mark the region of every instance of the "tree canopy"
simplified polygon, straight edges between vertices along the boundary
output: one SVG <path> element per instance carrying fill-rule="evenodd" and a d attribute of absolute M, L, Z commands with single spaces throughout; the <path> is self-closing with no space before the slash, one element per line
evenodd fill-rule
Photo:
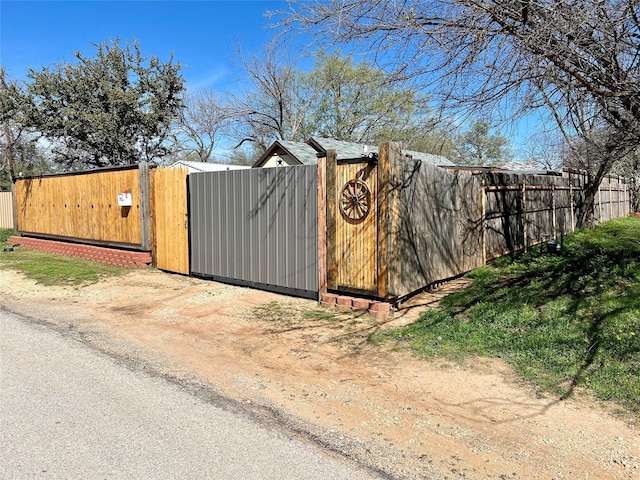
<path fill-rule="evenodd" d="M 30 68 L 27 73 L 28 80 L 23 89 L 8 89 L 2 103 L 2 116 L 43 136 L 51 143 L 56 162 L 64 169 L 75 169 L 135 164 L 142 161 L 151 161 L 168 153 L 165 144 L 171 123 L 182 107 L 183 78 L 179 74 L 181 66 L 172 59 L 164 63 L 157 57 L 143 58 L 137 42 L 122 47 L 117 38 L 114 42 L 97 43 L 95 56 L 88 57 L 77 51 L 75 63 L 58 64 L 38 70 Z"/>
<path fill-rule="evenodd" d="M 405 147 L 422 138 L 433 123 L 425 97 L 419 94 L 405 82 L 396 81 L 381 70 L 363 62 L 357 64 L 352 57 L 336 52 L 329 54 L 321 50 L 314 55 L 312 68 L 306 72 L 297 67 L 290 57 L 270 46 L 262 56 L 256 55 L 242 59 L 248 86 L 232 99 L 228 115 L 237 122 L 234 133 L 239 142 L 249 141 L 263 152 L 273 140 L 305 141 L 312 135 L 329 137 L 337 140 L 375 144 L 390 140 L 401 141 Z"/>
<path fill-rule="evenodd" d="M 508 141 L 505 137 L 498 133 L 491 134 L 489 126 L 486 122 L 480 121 L 474 121 L 469 128 L 458 135 L 457 140 L 456 157 L 452 159 L 460 164 L 477 166 L 498 165 L 507 160 L 507 149 Z"/>
<path fill-rule="evenodd" d="M 573 138 L 576 150 L 590 144 L 589 183 L 579 221 L 586 221 L 597 187 L 618 158 L 640 146 L 640 4 L 635 0 L 363 0 L 347 0 L 336 2 L 292 0 L 290 9 L 282 13 L 280 25 L 287 31 L 313 33 L 317 42 L 342 47 L 348 44 L 358 51 L 366 51 L 397 78 L 412 78 L 439 98 L 443 108 L 480 110 L 502 118 L 513 118 L 536 109 L 545 109 L 570 143 Z"/>

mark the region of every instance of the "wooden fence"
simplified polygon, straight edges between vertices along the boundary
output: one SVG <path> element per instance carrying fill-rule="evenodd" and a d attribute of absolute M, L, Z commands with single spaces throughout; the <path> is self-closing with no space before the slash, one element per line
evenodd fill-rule
<path fill-rule="evenodd" d="M 403 155 L 398 145 L 391 143 L 381 146 L 379 156 L 338 160 L 335 150 L 319 161 L 313 207 L 310 198 L 313 188 L 306 183 L 304 195 L 289 196 L 302 182 L 282 170 L 283 182 L 259 182 L 255 179 L 269 174 L 249 171 L 241 178 L 253 179 L 245 185 L 232 171 L 210 175 L 212 183 L 197 189 L 196 178 L 188 182 L 185 171 L 150 169 L 147 165 L 20 179 L 15 183 L 17 230 L 24 235 L 153 252 L 153 261 L 159 268 L 185 274 L 195 273 L 254 284 L 283 286 L 277 277 L 281 265 L 291 265 L 304 285 L 286 283 L 285 288 L 311 296 L 315 290 L 357 294 L 395 302 L 427 287 L 471 270 L 496 257 L 521 250 L 571 231 L 576 226 L 577 206 L 583 198 L 584 177 L 571 171 L 560 175 L 527 175 L 508 172 L 446 169 Z M 629 190 L 623 178 L 607 177 L 600 187 L 593 212 L 596 223 L 624 216 L 630 213 Z M 279 224 L 268 202 L 287 202 L 286 213 Z M 264 258 L 265 276 L 255 277 L 252 264 Z M 298 218 L 304 206 L 317 210 L 317 217 Z M 266 238 L 277 247 L 260 257 L 262 250 Z M 226 271 L 211 263 L 208 256 L 224 259 Z M 274 239 L 253 226 L 259 220 L 264 231 L 274 235 Z M 284 241 L 286 232 L 293 232 L 295 241 Z M 198 195 L 188 189 L 190 184 Z"/>
<path fill-rule="evenodd" d="M 482 174 L 483 203 L 482 208 L 483 228 L 482 247 L 484 260 L 487 261 L 553 239 L 557 239 L 562 235 L 574 230 L 577 222 L 577 207 L 583 200 L 583 189 L 585 178 L 581 175 L 567 171 L 561 176 L 490 172 Z M 601 184 L 594 205 L 593 217 L 596 224 L 612 219 L 627 216 L 630 212 L 629 190 L 624 180 L 616 176 L 607 176 Z"/>
<path fill-rule="evenodd" d="M 152 204 L 154 235 L 154 243 L 153 250 L 155 263 L 157 268 L 181 274 L 190 274 L 189 257 L 189 224 L 187 187 L 188 169 L 179 167 L 171 168 L 157 168 L 152 171 Z"/>
<path fill-rule="evenodd" d="M 0 228 L 5 228 L 14 229 L 14 219 L 13 196 L 13 192 L 0 192 Z"/>
<path fill-rule="evenodd" d="M 526 249 L 530 246 L 554 239 L 575 229 L 578 207 L 583 197 L 584 177 L 576 174 L 522 174 L 492 170 L 446 169 L 402 155 L 396 144 L 381 146 L 379 160 L 371 164 L 378 179 L 377 186 L 372 183 L 371 191 L 378 216 L 376 222 L 378 235 L 376 240 L 366 236 L 367 248 L 362 250 L 365 258 L 377 270 L 376 282 L 365 289 L 371 295 L 394 302 L 432 285 L 457 276 L 483 265 L 494 258 Z M 594 217 L 596 223 L 629 215 L 629 192 L 624 180 L 613 176 L 603 181 L 596 199 Z M 348 184 L 347 177 L 338 179 L 334 188 L 331 161 L 328 157 L 327 191 L 343 191 Z M 335 215 L 328 222 L 327 251 L 330 259 L 333 251 L 332 234 L 337 229 L 332 223 L 344 223 L 349 221 Z M 347 291 L 360 288 L 357 283 L 332 285 L 331 262 L 328 262 L 328 289 Z M 336 199 L 336 194 L 327 196 L 327 210 Z M 357 250 L 350 249 L 351 255 Z"/>
<path fill-rule="evenodd" d="M 86 172 L 18 179 L 15 185 L 17 228 L 20 233 L 49 238 L 74 240 L 101 245 L 121 246 L 145 250 L 151 250 L 151 226 L 149 192 L 149 167 L 145 163 L 138 166 L 108 169 Z"/>

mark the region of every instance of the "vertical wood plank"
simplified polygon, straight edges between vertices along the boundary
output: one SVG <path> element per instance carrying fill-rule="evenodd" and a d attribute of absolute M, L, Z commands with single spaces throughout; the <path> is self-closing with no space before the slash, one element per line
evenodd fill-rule
<path fill-rule="evenodd" d="M 154 174 L 154 209 L 153 216 L 156 224 L 155 253 L 155 260 L 157 268 L 181 274 L 189 274 L 189 237 L 187 217 L 187 184 L 188 168 L 157 168 Z"/>
<path fill-rule="evenodd" d="M 337 289 L 338 262 L 337 253 L 337 245 L 338 243 L 336 225 L 337 196 L 336 192 L 337 188 L 336 167 L 337 169 L 337 154 L 336 150 L 328 150 L 326 160 L 326 184 L 327 228 L 327 285 L 328 289 Z"/>
<path fill-rule="evenodd" d="M 149 165 L 145 162 L 139 163 L 139 172 L 140 206 L 141 212 L 140 216 L 141 226 L 141 240 L 142 248 L 150 251 L 152 243 L 151 208 L 151 199 L 149 171 Z"/>
<path fill-rule="evenodd" d="M 527 234 L 527 212 L 526 189 L 526 185 L 524 181 L 521 187 L 522 203 L 522 207 L 523 231 L 523 235 L 524 251 L 527 252 L 528 241 Z"/>
<path fill-rule="evenodd" d="M 486 265 L 487 261 L 487 238 L 486 205 L 486 198 L 487 192 L 484 178 L 481 183 L 480 193 L 481 195 L 481 237 L 482 259 L 482 265 Z"/>
<path fill-rule="evenodd" d="M 387 230 L 388 236 L 387 275 L 387 296 L 394 299 L 405 292 L 401 292 L 402 285 L 401 276 L 402 260 L 400 240 L 401 224 L 403 212 L 402 208 L 401 187 L 403 176 L 403 157 L 398 144 L 390 144 L 389 153 L 389 168 L 388 189 L 387 212 L 388 224 Z"/>
<path fill-rule="evenodd" d="M 317 166 L 318 198 L 317 196 L 318 208 L 317 228 L 318 234 L 318 267 L 319 281 L 318 286 L 320 295 L 327 292 L 327 204 L 326 165 L 327 161 L 326 157 L 319 157 Z"/>
<path fill-rule="evenodd" d="M 388 298 L 389 294 L 388 289 L 388 254 L 389 232 L 389 211 L 388 207 L 390 186 L 389 180 L 390 172 L 390 143 L 385 143 L 379 149 L 379 155 L 377 167 L 377 194 L 376 196 L 377 208 L 377 288 L 378 296 L 384 299 Z"/>

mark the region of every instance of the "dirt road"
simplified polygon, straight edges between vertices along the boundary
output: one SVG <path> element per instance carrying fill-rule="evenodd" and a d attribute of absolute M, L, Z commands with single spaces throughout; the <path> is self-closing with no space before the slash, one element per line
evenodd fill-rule
<path fill-rule="evenodd" d="M 394 478 L 545 479 L 640 479 L 640 439 L 636 420 L 579 394 L 567 401 L 538 394 L 531 387 L 519 383 L 507 365 L 498 360 L 472 358 L 460 364 L 444 359 L 426 362 L 388 345 L 374 347 L 366 341 L 368 334 L 389 325 L 368 315 L 332 317 L 314 302 L 144 269 L 85 287 L 43 287 L 10 270 L 0 270 L 0 306 L 33 317 L 45 311 L 58 326 L 76 331 L 86 342 L 119 357 L 144 364 L 151 371 L 191 384 L 206 385 L 263 417 L 283 424 L 298 433 Z"/>

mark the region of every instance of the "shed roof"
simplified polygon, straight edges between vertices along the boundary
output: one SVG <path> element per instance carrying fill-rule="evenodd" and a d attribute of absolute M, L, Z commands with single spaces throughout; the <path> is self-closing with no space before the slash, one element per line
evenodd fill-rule
<path fill-rule="evenodd" d="M 299 160 L 302 164 L 307 165 L 312 165 L 317 163 L 317 151 L 313 147 L 308 144 L 304 142 L 282 141 L 278 141 L 286 151 Z"/>
<path fill-rule="evenodd" d="M 317 164 L 317 153 L 325 153 L 329 150 L 336 150 L 337 156 L 337 160 L 345 160 L 362 158 L 369 153 L 379 153 L 378 147 L 359 143 L 342 141 L 323 137 L 312 136 L 307 142 L 299 142 L 279 140 L 275 141 L 253 165 L 254 168 L 262 166 L 269 158 L 278 153 L 290 155 L 302 164 L 309 165 Z M 448 166 L 455 165 L 450 160 L 443 156 L 408 150 L 403 150 L 402 153 L 406 156 L 410 156 L 414 159 L 438 166 Z"/>
<path fill-rule="evenodd" d="M 337 160 L 341 160 L 357 158 L 361 158 L 370 152 L 379 153 L 378 147 L 358 143 L 341 141 L 327 138 L 312 136 L 308 142 L 320 151 L 325 152 L 331 149 L 335 149 L 337 153 Z M 405 156 L 410 156 L 415 159 L 438 166 L 453 165 L 453 162 L 443 156 L 408 150 L 401 150 Z"/>
<path fill-rule="evenodd" d="M 170 165 L 171 167 L 184 166 L 188 168 L 190 172 L 204 172 L 221 171 L 241 169 L 246 169 L 251 167 L 246 166 L 213 162 L 185 161 L 181 160 L 177 161 Z"/>
<path fill-rule="evenodd" d="M 252 168 L 260 167 L 270 158 L 274 155 L 279 154 L 284 154 L 289 155 L 296 159 L 301 163 L 305 165 L 313 165 L 317 163 L 316 150 L 308 144 L 304 142 L 289 141 L 281 140 L 276 140 L 259 158 L 254 164 Z"/>

